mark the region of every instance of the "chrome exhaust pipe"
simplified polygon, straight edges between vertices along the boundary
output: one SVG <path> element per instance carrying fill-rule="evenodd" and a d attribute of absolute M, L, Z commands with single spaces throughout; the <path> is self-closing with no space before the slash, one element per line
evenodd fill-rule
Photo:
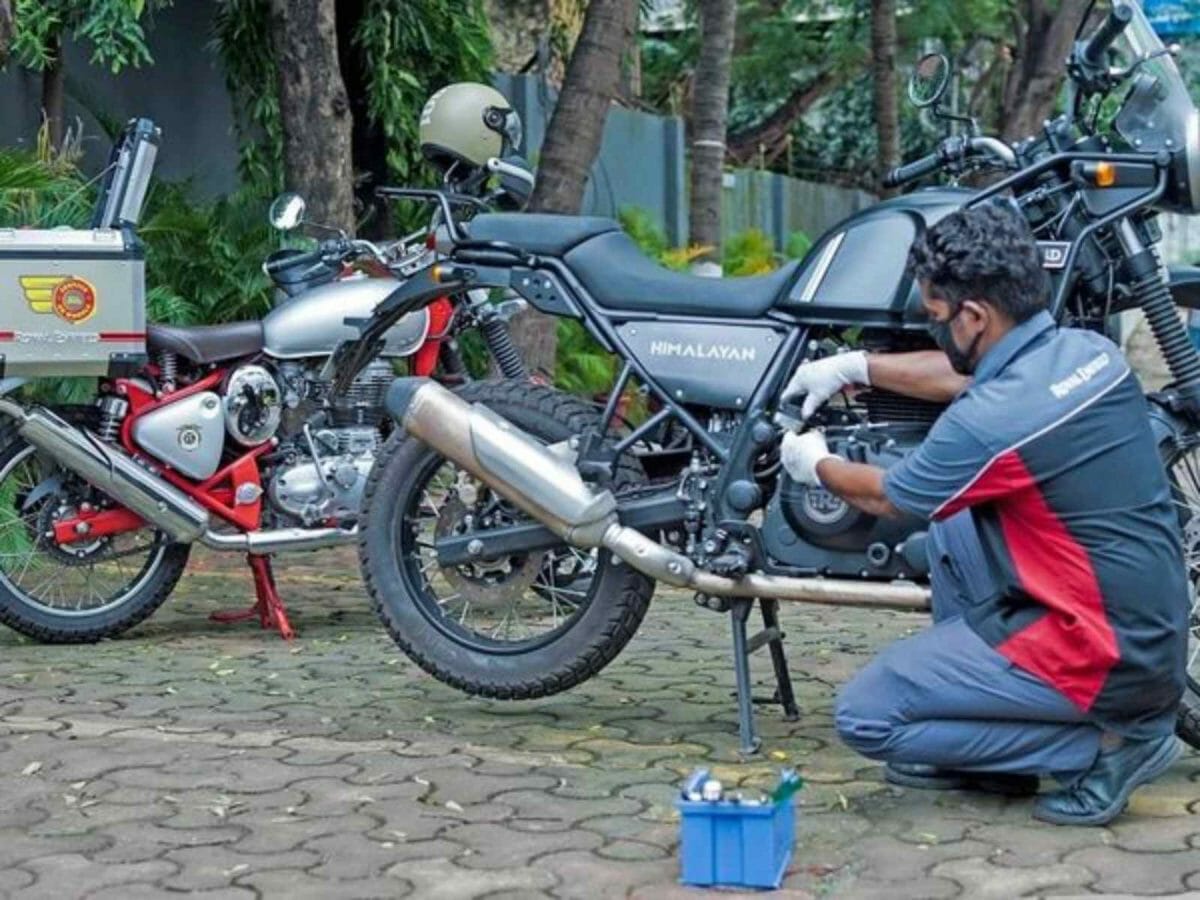
<path fill-rule="evenodd" d="M 293 528 L 244 533 L 225 534 L 207 530 L 198 540 L 205 546 L 221 552 L 245 552 L 257 555 L 312 550 L 353 542 L 358 537 L 358 526 L 347 529 L 335 528 L 307 529 Z"/>
<path fill-rule="evenodd" d="M 713 596 L 774 599 L 823 604 L 917 610 L 929 609 L 929 591 L 920 585 L 817 578 L 789 578 L 753 572 L 736 580 L 701 570 L 687 557 L 618 522 L 616 500 L 608 490 L 596 493 L 584 482 L 573 465 L 482 405 L 472 405 L 429 379 L 408 378 L 395 381 L 387 396 L 387 409 L 405 430 L 469 472 L 574 546 L 607 548 L 618 558 L 653 579 Z"/>
<path fill-rule="evenodd" d="M 0 398 L 0 413 L 14 420 L 19 435 L 68 470 L 79 476 L 165 533 L 172 542 L 193 543 L 209 529 L 209 513 L 182 492 L 138 464 L 128 456 L 84 429 L 73 426 L 46 408 L 26 409 L 10 400 Z"/>

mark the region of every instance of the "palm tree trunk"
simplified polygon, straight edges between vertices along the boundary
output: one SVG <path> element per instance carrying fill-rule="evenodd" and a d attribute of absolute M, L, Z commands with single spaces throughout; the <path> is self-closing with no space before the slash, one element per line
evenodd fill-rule
<path fill-rule="evenodd" d="M 720 275 L 721 245 L 721 200 L 731 65 L 736 23 L 737 0 L 700 0 L 701 49 L 694 76 L 690 130 L 690 160 L 689 243 L 712 249 L 697 261 L 704 264 L 699 272 Z"/>
<path fill-rule="evenodd" d="M 48 48 L 52 60 L 42 72 L 42 80 L 41 105 L 50 146 L 56 150 L 62 147 L 65 135 L 65 64 L 62 53 L 61 38 L 56 34 L 50 41 Z"/>
<path fill-rule="evenodd" d="M 272 37 L 277 55 L 279 102 L 283 129 L 285 179 L 289 189 L 300 191 L 307 197 L 310 220 L 353 232 L 355 225 L 352 162 L 352 115 L 339 64 L 335 6 L 334 0 L 270 0 Z"/>
<path fill-rule="evenodd" d="M 900 163 L 899 107 L 896 73 L 897 38 L 896 8 L 895 0 L 871 0 L 871 33 L 874 113 L 876 118 L 879 152 L 877 165 L 880 176 Z M 885 196 L 891 192 L 883 191 Z"/>
<path fill-rule="evenodd" d="M 622 59 L 632 42 L 638 9 L 638 0 L 593 0 L 588 5 L 581 33 L 567 68 L 562 90 L 551 118 L 541 150 L 535 190 L 530 203 L 530 211 L 570 214 L 579 214 L 589 173 L 599 151 L 608 109 L 619 92 Z M 529 311 L 514 320 L 513 334 L 531 371 L 553 371 L 555 355 L 555 320 Z"/>

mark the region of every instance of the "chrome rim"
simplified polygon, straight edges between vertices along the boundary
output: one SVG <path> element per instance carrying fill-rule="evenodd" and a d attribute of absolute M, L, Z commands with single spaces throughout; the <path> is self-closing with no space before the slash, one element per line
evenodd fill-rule
<path fill-rule="evenodd" d="M 403 516 L 398 533 L 397 556 L 426 616 L 443 632 L 461 644 L 492 652 L 521 652 L 548 643 L 564 632 L 591 602 L 599 580 L 600 553 L 564 546 L 552 549 L 479 560 L 468 565 L 449 567 L 439 565 L 434 542 L 441 538 L 479 532 L 528 519 L 453 463 L 435 456 L 424 478 L 418 477 L 408 503 L 398 504 Z"/>
<path fill-rule="evenodd" d="M 1199 450 L 1191 450 L 1178 455 L 1170 465 L 1169 473 L 1172 484 L 1174 499 L 1183 528 L 1185 557 L 1190 587 L 1189 641 L 1187 655 L 1187 679 L 1192 690 L 1200 694 L 1200 465 Z"/>
<path fill-rule="evenodd" d="M 82 502 L 105 503 L 106 499 L 87 484 L 60 469 L 28 445 L 13 456 L 0 472 L 0 580 L 16 598 L 33 609 L 65 617 L 88 616 L 115 608 L 131 600 L 154 575 L 162 563 L 167 545 L 162 534 L 150 528 L 63 546 L 47 535 L 55 520 L 73 516 Z"/>

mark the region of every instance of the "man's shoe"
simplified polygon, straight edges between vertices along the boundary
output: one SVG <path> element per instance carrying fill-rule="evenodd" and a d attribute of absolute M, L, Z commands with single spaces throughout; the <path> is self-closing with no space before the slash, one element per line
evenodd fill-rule
<path fill-rule="evenodd" d="M 891 784 L 925 790 L 972 790 L 1008 796 L 1030 796 L 1037 793 L 1040 782 L 1036 775 L 961 771 L 920 764 L 888 763 L 884 769 L 884 779 Z"/>
<path fill-rule="evenodd" d="M 1173 734 L 1165 737 L 1139 741 L 1126 740 L 1116 749 L 1101 752 L 1092 766 L 1082 777 L 1068 788 L 1043 795 L 1035 804 L 1033 815 L 1040 820 L 1061 825 L 1104 825 L 1116 818 L 1124 809 L 1133 791 L 1139 786 L 1149 782 L 1168 769 L 1181 754 L 1182 748 Z"/>

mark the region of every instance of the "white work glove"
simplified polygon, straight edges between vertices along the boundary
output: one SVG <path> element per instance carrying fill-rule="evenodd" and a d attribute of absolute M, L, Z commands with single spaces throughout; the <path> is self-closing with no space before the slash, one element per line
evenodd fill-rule
<path fill-rule="evenodd" d="M 870 385 L 867 355 L 863 350 L 834 355 L 800 365 L 783 391 L 782 398 L 786 400 L 806 394 L 800 417 L 805 421 L 830 398 L 848 386 L 860 385 L 866 386 Z"/>
<path fill-rule="evenodd" d="M 815 486 L 822 486 L 816 470 L 819 463 L 826 458 L 841 459 L 829 451 L 823 433 L 817 430 L 811 430 L 802 434 L 790 432 L 783 437 L 781 447 L 781 457 L 782 463 L 792 480 L 800 484 Z"/>

